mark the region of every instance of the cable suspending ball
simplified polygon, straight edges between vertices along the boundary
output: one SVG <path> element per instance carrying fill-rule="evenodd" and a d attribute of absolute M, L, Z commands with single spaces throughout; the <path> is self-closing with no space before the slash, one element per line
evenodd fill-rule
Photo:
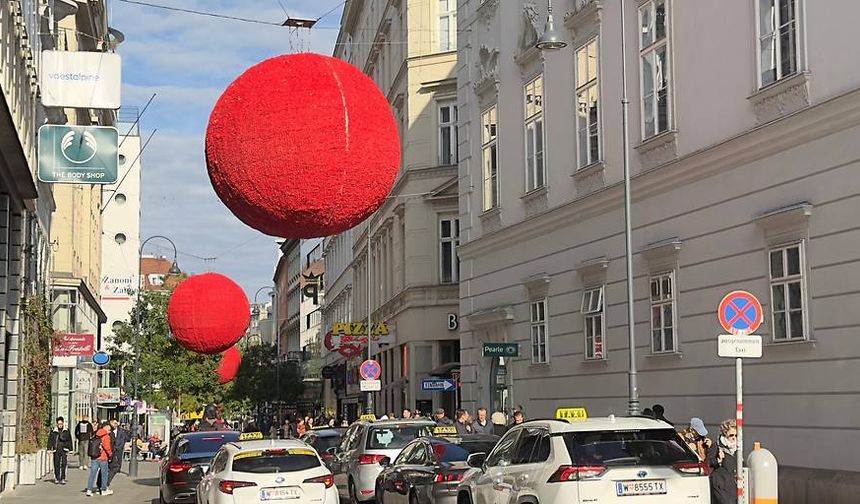
<path fill-rule="evenodd" d="M 241 363 L 241 354 L 235 345 L 223 353 L 217 371 L 219 378 L 219 383 L 223 385 L 233 380 L 237 376 Z"/>
<path fill-rule="evenodd" d="M 399 169 L 401 153 L 397 124 L 387 99 L 373 81 L 358 68 L 342 60 L 318 54 L 301 53 L 280 56 L 266 60 L 246 70 L 221 95 L 211 114 L 206 134 L 206 159 L 211 182 L 220 199 L 242 222 L 268 235 L 294 239 L 328 236 L 350 229 L 371 215 L 384 201 L 391 189 Z"/>
<path fill-rule="evenodd" d="M 179 284 L 171 296 L 168 306 L 168 322 L 171 330 L 180 345 L 189 350 L 205 354 L 214 354 L 222 352 L 233 346 L 244 334 L 250 322 L 250 305 L 246 295 L 239 285 L 223 275 L 215 273 L 207 273 L 190 277 Z"/>

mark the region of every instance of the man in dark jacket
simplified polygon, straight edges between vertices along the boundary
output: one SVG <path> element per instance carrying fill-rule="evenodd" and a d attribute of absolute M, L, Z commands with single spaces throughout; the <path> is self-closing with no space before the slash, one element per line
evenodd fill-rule
<path fill-rule="evenodd" d="M 87 443 L 94 433 L 93 425 L 88 421 L 88 417 L 84 415 L 75 427 L 74 434 L 78 442 L 78 449 L 79 467 L 84 470 L 88 469 L 88 462 L 89 458 L 87 454 Z"/>
<path fill-rule="evenodd" d="M 59 416 L 56 420 L 56 429 L 50 433 L 48 441 L 48 449 L 53 452 L 53 457 L 55 480 L 55 484 L 66 484 L 67 455 L 72 449 L 72 438 L 70 432 L 64 426 L 64 418 Z"/>
<path fill-rule="evenodd" d="M 123 458 L 125 443 L 131 440 L 131 436 L 129 431 L 119 426 L 119 422 L 115 419 L 111 419 L 110 424 L 112 428 L 110 432 L 112 449 L 112 455 L 108 463 L 108 487 L 116 475 L 120 472 Z"/>

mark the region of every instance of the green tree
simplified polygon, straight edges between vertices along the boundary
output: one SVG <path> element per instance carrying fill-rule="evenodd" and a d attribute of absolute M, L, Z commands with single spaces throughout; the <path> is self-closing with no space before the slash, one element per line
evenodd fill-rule
<path fill-rule="evenodd" d="M 234 413 L 249 413 L 255 408 L 274 401 L 279 400 L 287 404 L 296 402 L 305 390 L 301 375 L 301 369 L 294 363 L 278 362 L 276 348 L 270 344 L 251 345 L 242 352 L 242 364 L 236 378 L 233 382 L 230 395 L 225 402 Z"/>

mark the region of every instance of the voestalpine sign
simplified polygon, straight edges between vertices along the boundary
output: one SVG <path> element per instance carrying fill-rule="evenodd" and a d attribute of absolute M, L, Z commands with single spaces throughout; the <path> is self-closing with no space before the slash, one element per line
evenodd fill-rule
<path fill-rule="evenodd" d="M 116 183 L 118 176 L 118 131 L 112 127 L 52 125 L 43 125 L 39 130 L 39 146 L 38 177 L 40 181 L 48 183 L 106 184 Z"/>
<path fill-rule="evenodd" d="M 121 57 L 115 53 L 80 51 L 42 51 L 40 87 L 43 105 L 49 107 L 64 107 L 94 109 L 119 109 L 121 104 Z"/>
<path fill-rule="evenodd" d="M 483 343 L 482 348 L 482 356 L 487 357 L 519 357 L 519 343 Z"/>

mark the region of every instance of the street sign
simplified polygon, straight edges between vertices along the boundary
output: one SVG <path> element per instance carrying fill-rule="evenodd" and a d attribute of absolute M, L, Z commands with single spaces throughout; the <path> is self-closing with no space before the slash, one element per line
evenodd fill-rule
<path fill-rule="evenodd" d="M 118 133 L 116 128 L 95 126 L 42 125 L 39 130 L 38 180 L 47 183 L 110 184 L 117 182 L 118 166 Z"/>
<path fill-rule="evenodd" d="M 381 390 L 381 380 L 360 380 L 360 392 L 372 392 Z"/>
<path fill-rule="evenodd" d="M 718 353 L 719 357 L 745 358 L 762 358 L 762 340 L 761 336 L 755 335 L 720 335 L 718 339 Z"/>
<path fill-rule="evenodd" d="M 519 343 L 483 343 L 482 348 L 482 357 L 519 357 Z"/>
<path fill-rule="evenodd" d="M 373 360 L 365 360 L 361 365 L 359 370 L 361 378 L 364 380 L 369 380 L 371 381 L 379 379 L 381 374 L 381 367 L 377 361 Z"/>
<path fill-rule="evenodd" d="M 421 384 L 422 388 L 422 391 L 438 391 L 443 392 L 452 391 L 456 389 L 456 383 L 454 380 L 446 379 L 439 379 L 431 378 L 429 379 L 423 379 Z"/>
<path fill-rule="evenodd" d="M 94 353 L 92 357 L 92 361 L 95 365 L 100 367 L 108 364 L 111 360 L 111 356 L 107 353 L 103 351 L 99 351 Z"/>
<path fill-rule="evenodd" d="M 754 295 L 748 292 L 739 290 L 728 293 L 721 301 L 718 310 L 718 318 L 721 325 L 725 330 L 733 334 L 739 333 L 750 334 L 754 332 L 760 325 L 763 319 L 763 310 L 760 302 Z"/>

